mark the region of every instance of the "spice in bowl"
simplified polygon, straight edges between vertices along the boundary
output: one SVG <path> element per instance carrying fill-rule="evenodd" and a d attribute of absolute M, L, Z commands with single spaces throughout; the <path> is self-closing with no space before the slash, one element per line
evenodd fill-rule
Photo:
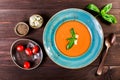
<path fill-rule="evenodd" d="M 27 35 L 27 34 L 29 31 L 29 27 L 26 23 L 22 22 L 21 22 L 17 23 L 17 24 L 14 29 L 15 33 L 19 36 L 23 36 Z"/>
<path fill-rule="evenodd" d="M 40 15 L 36 14 L 32 15 L 29 19 L 29 23 L 32 28 L 36 29 L 41 27 L 43 23 L 43 19 Z"/>

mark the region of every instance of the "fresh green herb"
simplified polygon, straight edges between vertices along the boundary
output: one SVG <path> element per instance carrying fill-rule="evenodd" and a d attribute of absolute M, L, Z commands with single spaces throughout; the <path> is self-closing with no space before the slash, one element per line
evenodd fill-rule
<path fill-rule="evenodd" d="M 72 40 L 69 40 L 69 42 L 66 47 L 67 49 L 67 50 L 71 48 L 74 44 L 74 39 L 70 39 Z"/>
<path fill-rule="evenodd" d="M 103 9 L 100 11 L 106 13 L 107 13 L 111 10 L 112 6 L 112 3 L 107 4 L 104 8 L 103 6 Z"/>
<path fill-rule="evenodd" d="M 66 47 L 67 50 L 71 48 L 73 48 L 71 47 L 75 44 L 75 40 L 77 40 L 76 36 L 75 38 L 76 34 L 73 28 L 70 30 L 70 32 L 72 36 L 71 38 L 67 38 L 68 42 L 69 41 Z"/>
<path fill-rule="evenodd" d="M 111 23 L 117 23 L 117 21 L 115 17 L 116 16 L 114 16 L 110 14 L 101 14 L 104 16 L 102 16 L 104 20 L 105 20 Z"/>
<path fill-rule="evenodd" d="M 92 4 L 89 4 L 86 8 L 93 11 L 98 13 L 98 16 L 102 16 L 103 19 L 110 23 L 114 23 L 113 24 L 117 23 L 117 20 L 115 16 L 107 13 L 111 10 L 112 6 L 112 3 L 108 3 L 110 4 L 105 5 L 105 7 L 103 7 L 100 11 L 99 9 L 96 5 Z"/>
<path fill-rule="evenodd" d="M 89 9 L 95 12 L 100 13 L 100 12 L 99 8 L 95 5 L 93 4 L 89 4 L 87 7 L 87 9 Z"/>
<path fill-rule="evenodd" d="M 75 38 L 75 32 L 73 28 L 70 30 L 72 37 L 73 38 Z"/>

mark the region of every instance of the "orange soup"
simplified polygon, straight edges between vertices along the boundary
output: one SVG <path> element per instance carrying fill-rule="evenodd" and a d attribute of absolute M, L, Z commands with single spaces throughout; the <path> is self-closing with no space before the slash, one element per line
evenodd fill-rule
<path fill-rule="evenodd" d="M 79 56 L 83 54 L 87 51 L 89 47 L 91 42 L 91 38 L 90 33 L 86 26 L 80 22 L 72 20 L 70 21 L 65 22 L 61 25 L 60 26 L 57 30 L 56 32 L 55 39 L 57 48 L 65 55 L 71 57 L 75 57 Z M 71 48 L 67 50 L 66 47 L 66 46 L 68 43 L 67 37 L 68 38 L 72 37 L 71 36 L 71 33 L 70 32 L 71 28 L 73 28 L 75 32 L 78 36 L 77 40 L 77 44 L 72 46 Z"/>

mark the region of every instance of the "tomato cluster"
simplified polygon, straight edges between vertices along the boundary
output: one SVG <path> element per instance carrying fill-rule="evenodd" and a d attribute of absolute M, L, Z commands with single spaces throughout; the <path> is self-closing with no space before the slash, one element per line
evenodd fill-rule
<path fill-rule="evenodd" d="M 19 53 L 20 52 L 25 51 L 26 55 L 31 56 L 38 53 L 39 51 L 39 46 L 35 45 L 33 45 L 35 46 L 31 48 L 29 47 L 25 48 L 25 46 L 24 46 L 20 44 L 20 45 L 17 46 L 16 49 Z M 23 67 L 27 69 L 30 68 L 30 62 L 29 61 L 25 61 Z"/>

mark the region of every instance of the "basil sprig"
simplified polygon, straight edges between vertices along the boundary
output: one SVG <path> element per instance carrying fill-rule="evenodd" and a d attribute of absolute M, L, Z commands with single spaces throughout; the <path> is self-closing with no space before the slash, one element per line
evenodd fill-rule
<path fill-rule="evenodd" d="M 89 4 L 86 8 L 95 12 L 99 14 L 98 15 L 102 16 L 103 19 L 110 23 L 114 23 L 113 24 L 117 23 L 117 20 L 115 16 L 107 13 L 111 10 L 112 6 L 112 3 L 110 3 L 106 5 L 100 10 L 96 5 L 92 4 Z"/>
<path fill-rule="evenodd" d="M 71 27 L 70 32 L 72 36 L 71 38 L 67 38 L 68 42 L 69 41 L 66 47 L 67 50 L 71 48 L 72 48 L 75 43 L 75 40 L 77 40 L 76 36 L 75 38 L 76 34 L 73 28 L 72 29 Z"/>

